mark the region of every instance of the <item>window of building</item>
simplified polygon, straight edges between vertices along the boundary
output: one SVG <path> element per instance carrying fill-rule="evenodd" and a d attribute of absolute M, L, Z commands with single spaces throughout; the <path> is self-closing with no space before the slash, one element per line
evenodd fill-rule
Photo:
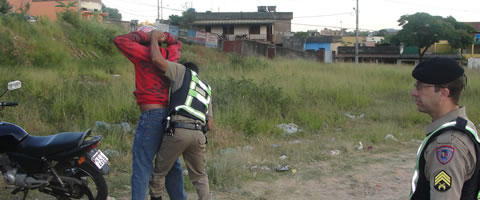
<path fill-rule="evenodd" d="M 260 26 L 258 25 L 252 25 L 254 26 L 250 26 L 249 30 L 249 34 L 260 34 Z"/>
<path fill-rule="evenodd" d="M 210 26 L 206 26 L 205 28 L 205 32 L 211 33 L 211 27 Z"/>
<path fill-rule="evenodd" d="M 232 26 L 224 26 L 223 29 L 223 34 L 231 35 L 234 34 L 234 27 Z"/>

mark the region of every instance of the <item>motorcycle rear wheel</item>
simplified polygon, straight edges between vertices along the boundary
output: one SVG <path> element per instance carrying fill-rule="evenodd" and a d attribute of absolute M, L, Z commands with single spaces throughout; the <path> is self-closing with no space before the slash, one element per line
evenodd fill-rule
<path fill-rule="evenodd" d="M 83 165 L 75 167 L 64 167 L 58 172 L 62 175 L 59 176 L 64 176 L 81 180 L 84 186 L 79 186 L 78 184 L 70 185 L 72 188 L 73 194 L 68 194 L 56 196 L 58 200 L 81 199 L 85 199 L 86 196 L 90 200 L 106 200 L 108 196 L 108 190 L 106 182 L 102 174 L 92 166 L 85 163 Z M 79 194 L 82 197 L 77 198 Z"/>

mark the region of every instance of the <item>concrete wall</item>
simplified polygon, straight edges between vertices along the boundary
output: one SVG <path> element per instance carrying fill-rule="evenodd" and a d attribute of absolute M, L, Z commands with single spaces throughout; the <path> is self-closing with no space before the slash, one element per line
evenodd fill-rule
<path fill-rule="evenodd" d="M 221 35 L 223 34 L 223 27 L 219 26 L 214 26 L 216 27 L 211 27 L 211 33 L 215 33 Z M 205 31 L 204 29 L 203 31 Z"/>
<path fill-rule="evenodd" d="M 223 41 L 223 51 L 228 52 L 235 53 L 246 56 L 263 56 L 268 57 L 268 49 L 274 49 L 275 53 L 275 57 L 298 58 L 300 58 L 312 60 L 316 60 L 316 52 L 308 52 L 300 51 L 288 48 L 281 47 L 274 45 L 245 40 L 237 40 L 235 41 Z"/>
<path fill-rule="evenodd" d="M 245 34 L 249 34 L 249 26 L 241 25 L 243 26 L 235 26 L 234 29 L 234 34 L 237 35 Z"/>
<path fill-rule="evenodd" d="M 81 1 L 80 4 L 80 8 L 85 8 L 90 11 L 95 11 L 95 8 L 98 12 L 99 11 L 103 8 L 102 7 L 101 3 L 97 2 L 91 2 L 85 1 Z"/>
<path fill-rule="evenodd" d="M 469 58 L 468 61 L 468 65 L 467 65 L 469 69 L 476 68 L 474 69 L 479 69 L 480 67 L 480 58 Z"/>
<path fill-rule="evenodd" d="M 279 20 L 275 22 L 273 28 L 272 26 L 273 31 L 272 29 L 274 35 L 273 42 L 277 43 L 281 41 L 281 38 L 285 36 L 286 34 L 291 32 L 291 21 L 289 20 Z"/>

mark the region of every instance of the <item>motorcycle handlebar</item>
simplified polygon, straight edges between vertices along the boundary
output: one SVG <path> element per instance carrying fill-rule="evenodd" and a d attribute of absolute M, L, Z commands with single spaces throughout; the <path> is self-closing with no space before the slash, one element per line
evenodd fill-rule
<path fill-rule="evenodd" d="M 19 104 L 16 102 L 0 102 L 0 106 L 4 107 L 7 106 L 16 106 Z"/>

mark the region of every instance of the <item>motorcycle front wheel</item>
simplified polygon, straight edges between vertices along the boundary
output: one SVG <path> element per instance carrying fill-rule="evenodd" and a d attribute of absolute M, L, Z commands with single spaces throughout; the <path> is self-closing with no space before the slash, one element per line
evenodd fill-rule
<path fill-rule="evenodd" d="M 64 178 L 67 185 L 67 191 L 61 192 L 61 194 L 57 196 L 57 200 L 82 199 L 88 198 L 88 200 L 106 200 L 108 196 L 108 190 L 106 182 L 102 174 L 92 166 L 86 163 L 79 166 L 64 167 L 59 170 L 60 176 Z"/>

